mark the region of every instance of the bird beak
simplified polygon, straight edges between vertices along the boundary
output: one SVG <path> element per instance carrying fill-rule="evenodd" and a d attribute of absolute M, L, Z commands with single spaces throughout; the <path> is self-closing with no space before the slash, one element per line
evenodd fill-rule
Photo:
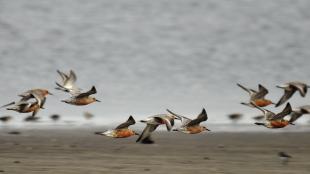
<path fill-rule="evenodd" d="M 286 87 L 284 86 L 277 85 L 276 87 L 278 88 L 282 88 L 282 89 Z"/>
<path fill-rule="evenodd" d="M 102 132 L 94 132 L 94 134 L 98 135 L 102 135 Z"/>
<path fill-rule="evenodd" d="M 210 129 L 206 129 L 208 131 L 212 131 Z"/>
<path fill-rule="evenodd" d="M 99 100 L 95 99 L 96 102 L 102 102 Z"/>
<path fill-rule="evenodd" d="M 50 95 L 55 95 L 49 92 L 47 93 Z"/>
<path fill-rule="evenodd" d="M 135 135 L 140 135 L 140 134 L 135 132 Z"/>

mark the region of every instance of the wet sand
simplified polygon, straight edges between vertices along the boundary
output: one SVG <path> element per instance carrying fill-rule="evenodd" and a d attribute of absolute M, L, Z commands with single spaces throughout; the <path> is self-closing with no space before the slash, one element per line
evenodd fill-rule
<path fill-rule="evenodd" d="M 8 134 L 7 132 L 14 130 L 0 129 L 0 173 L 19 174 L 36 173 L 81 174 L 89 173 L 93 174 L 112 173 L 167 173 L 172 174 L 193 173 L 197 174 L 204 173 L 251 174 L 256 173 L 272 174 L 279 173 L 283 174 L 288 173 L 308 174 L 310 170 L 310 136 L 308 132 L 300 133 L 211 133 L 196 135 L 186 135 L 179 133 L 156 132 L 153 137 L 156 141 L 156 144 L 150 145 L 137 144 L 135 141 L 137 137 L 125 139 L 113 139 L 92 134 L 95 131 L 103 130 L 98 128 L 88 129 L 84 129 L 32 130 L 19 130 L 22 134 Z M 281 164 L 277 156 L 278 151 L 284 151 L 293 156 L 293 159 L 286 165 Z"/>

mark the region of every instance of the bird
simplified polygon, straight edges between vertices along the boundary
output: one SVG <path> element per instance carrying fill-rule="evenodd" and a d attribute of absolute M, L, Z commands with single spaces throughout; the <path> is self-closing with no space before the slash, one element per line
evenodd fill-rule
<path fill-rule="evenodd" d="M 292 109 L 290 104 L 289 102 L 286 106 L 280 113 L 276 114 L 266 109 L 262 108 L 261 108 L 257 106 L 253 103 L 254 106 L 258 109 L 262 111 L 265 117 L 265 123 L 255 122 L 256 125 L 264 126 L 265 127 L 274 129 L 275 128 L 281 128 L 285 127 L 290 124 L 291 124 L 289 121 L 284 119 L 285 116 L 289 115 L 292 111 Z"/>
<path fill-rule="evenodd" d="M 41 109 L 42 107 L 43 109 L 44 103 L 45 105 L 47 95 L 54 95 L 51 93 L 46 89 L 42 89 L 38 88 L 40 89 L 32 89 L 22 93 L 22 94 L 17 95 L 21 97 L 22 97 L 21 101 L 27 101 L 32 98 L 36 98 L 35 99 L 38 103 Z"/>
<path fill-rule="evenodd" d="M 64 102 L 68 104 L 75 105 L 79 106 L 86 105 L 90 104 L 94 102 L 101 102 L 101 101 L 96 99 L 95 97 L 91 97 L 90 95 L 98 93 L 97 92 L 97 91 L 95 87 L 96 86 L 92 86 L 92 87 L 89 91 L 82 93 L 77 93 L 70 98 L 65 100 L 62 100 L 62 102 Z"/>
<path fill-rule="evenodd" d="M 278 155 L 283 165 L 286 165 L 288 162 L 290 158 L 291 158 L 293 157 L 284 152 L 278 152 Z"/>
<path fill-rule="evenodd" d="M 1 118 L 0 116 L 0 121 L 5 123 L 11 120 L 13 118 L 10 116 L 2 116 Z"/>
<path fill-rule="evenodd" d="M 58 121 L 60 119 L 60 115 L 56 114 L 54 114 L 49 117 L 54 121 Z"/>
<path fill-rule="evenodd" d="M 175 115 L 163 114 L 160 114 L 152 116 L 148 117 L 146 120 L 142 120 L 139 122 L 146 123 L 146 127 L 144 129 L 142 133 L 136 141 L 144 144 L 153 144 L 154 142 L 151 137 L 152 132 L 154 132 L 159 125 L 165 124 L 168 131 L 172 131 L 171 130 L 174 125 L 174 119 L 178 119 L 180 118 L 173 116 Z"/>
<path fill-rule="evenodd" d="M 300 91 L 299 92 L 302 97 L 305 97 L 307 93 L 307 90 L 310 86 L 304 83 L 295 81 L 294 82 L 290 82 L 286 83 L 283 85 L 277 85 L 276 87 L 280 88 L 284 90 L 284 94 L 283 95 L 280 99 L 275 106 L 277 107 L 281 105 L 291 98 L 296 91 Z"/>
<path fill-rule="evenodd" d="M 139 135 L 139 134 L 132 130 L 128 128 L 130 126 L 135 124 L 136 123 L 133 117 L 131 116 L 130 116 L 127 121 L 119 125 L 114 129 L 113 130 L 109 130 L 102 132 L 95 132 L 95 134 L 102 135 L 115 138 L 125 138 L 130 137 L 135 135 Z"/>
<path fill-rule="evenodd" d="M 196 119 L 190 119 L 184 116 L 177 114 L 173 112 L 168 109 L 167 108 L 167 112 L 175 116 L 176 117 L 178 117 L 182 124 L 180 128 L 174 129 L 173 130 L 173 131 L 177 131 L 182 132 L 188 134 L 195 134 L 206 131 L 211 131 L 204 126 L 198 125 L 202 122 L 207 120 L 208 118 L 207 114 L 205 109 L 203 108 L 202 112 L 198 115 Z"/>
<path fill-rule="evenodd" d="M 242 102 L 241 104 L 252 107 L 251 102 L 252 102 L 256 103 L 254 104 L 260 107 L 264 107 L 269 105 L 274 104 L 271 100 L 267 99 L 265 99 L 265 97 L 268 93 L 268 92 L 267 88 L 266 88 L 260 84 L 258 84 L 258 91 L 248 88 L 245 87 L 238 83 L 237 84 L 238 86 L 244 90 L 249 93 L 250 96 L 249 103 Z"/>
<path fill-rule="evenodd" d="M 14 101 L 5 105 L 1 106 L 0 108 L 9 107 L 7 106 L 15 105 L 12 107 L 6 109 L 8 110 L 12 110 L 21 113 L 26 113 L 33 112 L 32 116 L 34 117 L 41 108 L 44 109 L 44 107 L 43 107 L 45 103 L 47 95 L 54 95 L 51 93 L 46 89 L 32 89 L 26 91 L 21 94 L 17 95 L 22 98 L 20 100 L 16 102 Z M 31 100 L 33 99 L 36 101 L 28 101 Z"/>
<path fill-rule="evenodd" d="M 77 77 L 74 71 L 72 70 L 70 70 L 69 74 L 66 74 L 62 72 L 59 70 L 57 70 L 57 72 L 60 76 L 62 80 L 61 83 L 55 82 L 57 86 L 55 89 L 70 93 L 70 94 L 74 95 L 81 92 L 81 89 L 77 87 L 75 83 L 77 79 Z"/>
<path fill-rule="evenodd" d="M 235 122 L 241 119 L 243 115 L 244 114 L 238 113 L 233 113 L 228 115 L 229 119 L 230 119 Z"/>
<path fill-rule="evenodd" d="M 291 117 L 289 121 L 291 123 L 295 122 L 298 119 L 305 114 L 310 114 L 310 105 L 306 105 L 298 107 L 294 109 L 293 109 L 290 115 L 291 115 Z"/>
<path fill-rule="evenodd" d="M 12 110 L 20 113 L 28 113 L 32 112 L 32 117 L 35 117 L 36 115 L 40 109 L 40 104 L 39 106 L 38 102 L 31 102 L 21 101 L 16 103 L 14 102 L 15 105 L 12 107 L 5 108 L 8 110 Z"/>

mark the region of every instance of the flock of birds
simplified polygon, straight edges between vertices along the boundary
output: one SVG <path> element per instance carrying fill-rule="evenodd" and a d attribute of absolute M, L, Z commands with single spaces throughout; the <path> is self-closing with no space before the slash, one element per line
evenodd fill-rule
<path fill-rule="evenodd" d="M 279 114 L 263 108 L 270 105 L 280 106 L 288 101 L 297 90 L 303 98 L 306 96 L 307 90 L 310 86 L 301 82 L 290 82 L 277 87 L 284 90 L 284 94 L 277 103 L 275 103 L 264 97 L 268 94 L 268 90 L 260 84 L 258 86 L 258 90 L 247 88 L 240 84 L 236 84 L 248 93 L 250 97 L 249 102 L 242 102 L 243 105 L 260 110 L 263 114 L 254 118 L 256 120 L 265 120 L 265 122 L 255 122 L 256 125 L 260 125 L 269 128 L 282 128 L 288 125 L 294 125 L 294 122 L 304 114 L 310 114 L 310 104 L 293 109 L 289 102 Z M 137 122 L 135 120 L 131 115 L 127 121 L 117 126 L 115 129 L 102 132 L 96 132 L 96 134 L 103 135 L 115 138 L 124 138 L 139 135 L 139 138 L 135 141 L 148 144 L 154 142 L 151 137 L 152 132 L 156 130 L 159 125 L 166 125 L 167 131 L 176 131 L 188 134 L 195 134 L 207 131 L 211 131 L 206 127 L 199 124 L 209 119 L 206 111 L 204 108 L 201 112 L 195 119 L 191 119 L 186 116 L 178 114 L 168 109 L 166 114 L 160 114 L 149 117 L 141 122 L 146 124 L 146 126 L 141 134 L 140 134 L 129 128 L 129 127 Z M 72 95 L 70 98 L 62 100 L 61 101 L 68 104 L 80 106 L 89 104 L 101 101 L 91 96 L 97 93 L 95 86 L 83 93 L 81 89 L 76 86 L 77 75 L 71 69 L 69 73 L 65 73 L 57 70 L 57 72 L 61 78 L 61 82 L 56 82 L 56 89 Z M 8 110 L 12 110 L 21 113 L 31 113 L 33 114 L 26 119 L 32 120 L 37 118 L 36 115 L 40 109 L 44 109 L 45 102 L 48 95 L 54 95 L 46 89 L 32 89 L 20 94 L 19 93 L 20 100 L 1 106 Z M 181 127 L 173 129 L 175 119 L 181 121 Z M 242 114 L 232 114 L 228 117 L 233 120 L 240 118 Z M 54 121 L 59 119 L 59 115 L 54 115 L 51 117 Z M 1 117 L 2 122 L 11 118 L 8 117 Z M 290 119 L 286 119 L 284 118 L 290 114 Z"/>

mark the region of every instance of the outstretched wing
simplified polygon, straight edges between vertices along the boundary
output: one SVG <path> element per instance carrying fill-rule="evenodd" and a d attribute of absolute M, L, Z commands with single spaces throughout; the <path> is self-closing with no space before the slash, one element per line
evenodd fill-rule
<path fill-rule="evenodd" d="M 310 105 L 304 105 L 306 106 L 301 106 L 300 109 L 303 114 L 309 114 L 310 112 Z"/>
<path fill-rule="evenodd" d="M 300 118 L 303 114 L 301 112 L 297 112 L 293 111 L 291 114 L 291 117 L 289 121 L 291 123 L 295 122 L 296 120 Z"/>
<path fill-rule="evenodd" d="M 308 88 L 306 84 L 299 82 L 291 82 L 290 85 L 297 89 L 302 97 L 306 97 L 305 96 L 307 92 L 307 88 Z"/>
<path fill-rule="evenodd" d="M 260 84 L 258 86 L 259 91 L 253 95 L 252 99 L 256 100 L 254 99 L 260 99 L 265 97 L 268 93 L 268 92 L 267 88 L 266 88 Z"/>
<path fill-rule="evenodd" d="M 59 70 L 57 70 L 57 72 L 60 76 L 62 80 L 63 83 L 69 78 L 68 75 L 67 75 Z"/>
<path fill-rule="evenodd" d="M 188 123 L 192 121 L 192 120 L 186 117 L 175 113 L 168 109 L 166 109 L 166 111 L 173 115 L 181 120 L 182 125 L 180 126 L 182 127 L 186 126 Z"/>
<path fill-rule="evenodd" d="M 281 119 L 288 115 L 292 112 L 292 108 L 290 104 L 291 103 L 287 103 L 286 107 L 279 113 L 275 115 L 270 119 L 272 120 L 276 120 Z"/>
<path fill-rule="evenodd" d="M 129 127 L 130 126 L 135 124 L 136 123 L 133 117 L 131 116 L 130 116 L 127 121 L 117 126 L 115 129 L 124 129 Z"/>
<path fill-rule="evenodd" d="M 203 108 L 202 112 L 199 114 L 197 118 L 191 121 L 186 125 L 189 126 L 193 126 L 198 125 L 202 122 L 207 120 L 208 118 L 207 114 L 205 109 Z"/>
<path fill-rule="evenodd" d="M 11 102 L 11 103 L 6 104 L 0 107 L 1 108 L 2 108 L 15 104 L 15 102 Z"/>
<path fill-rule="evenodd" d="M 297 90 L 284 90 L 284 94 L 283 95 L 276 105 L 274 106 L 277 107 L 281 105 L 287 101 L 289 99 L 290 99 L 295 92 Z"/>
<path fill-rule="evenodd" d="M 88 91 L 84 93 L 81 93 L 74 97 L 79 98 L 87 97 L 93 94 L 96 94 L 97 92 L 95 86 L 91 86 L 93 87 Z"/>
<path fill-rule="evenodd" d="M 158 125 L 151 124 L 147 124 L 142 133 L 138 138 L 136 141 L 137 142 L 142 142 L 146 139 L 149 139 L 151 135 L 152 132 L 155 131 L 158 126 Z"/>

